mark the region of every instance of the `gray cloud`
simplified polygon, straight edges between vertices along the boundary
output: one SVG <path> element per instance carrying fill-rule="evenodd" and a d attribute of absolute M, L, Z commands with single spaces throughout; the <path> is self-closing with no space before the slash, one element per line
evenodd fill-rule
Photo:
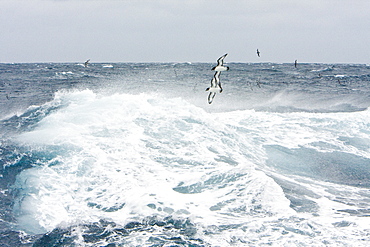
<path fill-rule="evenodd" d="M 370 38 L 368 11 L 370 7 L 370 1 L 365 0 L 343 1 L 332 0 L 324 1 L 315 0 L 311 1 L 296 0 L 272 1 L 234 1 L 209 0 L 137 1 L 37 0 L 18 1 L 14 0 L 0 0 L 0 33 L 5 35 L 0 35 L 0 62 L 65 62 L 80 61 L 90 57 L 93 61 L 130 62 L 173 62 L 192 61 L 207 62 L 212 61 L 221 54 L 229 52 L 228 61 L 251 62 L 290 62 L 298 59 L 302 62 L 316 62 L 333 63 L 337 62 L 360 63 L 369 63 L 370 51 L 367 43 Z M 261 58 L 257 58 L 255 51 L 258 47 L 261 52 Z"/>

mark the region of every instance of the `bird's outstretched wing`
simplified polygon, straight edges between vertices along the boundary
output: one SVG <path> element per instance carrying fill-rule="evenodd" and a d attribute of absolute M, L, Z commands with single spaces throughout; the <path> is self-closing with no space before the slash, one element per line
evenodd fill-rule
<path fill-rule="evenodd" d="M 217 66 L 223 66 L 223 62 L 224 58 L 229 54 L 226 54 L 222 56 L 217 60 Z"/>
<path fill-rule="evenodd" d="M 211 104 L 212 103 L 214 98 L 216 94 L 215 92 L 210 92 L 208 98 L 208 103 Z"/>

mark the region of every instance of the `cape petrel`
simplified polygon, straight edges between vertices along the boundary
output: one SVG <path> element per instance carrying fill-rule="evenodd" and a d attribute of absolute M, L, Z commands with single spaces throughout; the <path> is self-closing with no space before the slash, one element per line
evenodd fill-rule
<path fill-rule="evenodd" d="M 89 67 L 88 66 L 90 59 L 88 59 L 84 64 L 85 67 Z"/>

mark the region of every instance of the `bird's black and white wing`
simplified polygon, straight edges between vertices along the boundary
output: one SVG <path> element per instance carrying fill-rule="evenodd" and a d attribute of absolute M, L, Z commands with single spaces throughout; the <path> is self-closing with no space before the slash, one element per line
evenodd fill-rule
<path fill-rule="evenodd" d="M 223 66 L 224 61 L 223 63 L 224 58 L 229 54 L 226 54 L 222 56 L 217 60 L 217 66 Z"/>
<path fill-rule="evenodd" d="M 208 103 L 211 104 L 212 103 L 214 98 L 216 94 L 215 92 L 210 92 L 208 96 Z"/>

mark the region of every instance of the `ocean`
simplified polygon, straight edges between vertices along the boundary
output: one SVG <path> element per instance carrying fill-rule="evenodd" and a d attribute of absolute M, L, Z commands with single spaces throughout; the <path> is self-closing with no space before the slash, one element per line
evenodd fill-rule
<path fill-rule="evenodd" d="M 293 63 L 228 63 L 230 70 L 221 73 L 222 93 L 217 93 L 212 104 L 208 104 L 206 90 L 214 74 L 211 69 L 216 63 L 190 63 L 93 63 L 86 67 L 77 63 L 44 63 L 0 64 L 0 246 L 247 246 L 370 246 L 370 66 L 359 64 L 327 64 L 301 63 L 295 68 Z"/>

